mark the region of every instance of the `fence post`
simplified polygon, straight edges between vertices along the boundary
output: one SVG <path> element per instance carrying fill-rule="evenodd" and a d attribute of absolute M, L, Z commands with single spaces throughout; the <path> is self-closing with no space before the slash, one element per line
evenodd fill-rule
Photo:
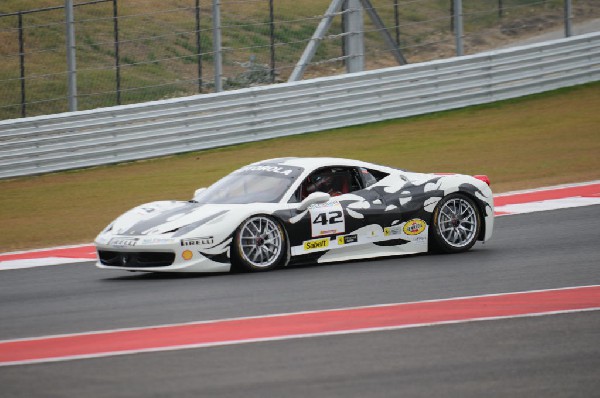
<path fill-rule="evenodd" d="M 25 87 L 25 61 L 24 44 L 23 29 L 22 12 L 18 12 L 18 31 L 19 47 L 20 69 L 21 100 L 21 116 L 26 118 L 26 98 Z"/>
<path fill-rule="evenodd" d="M 196 27 L 195 25 L 196 33 L 196 48 L 197 54 L 198 90 L 201 94 L 203 90 L 202 87 L 203 83 L 202 78 L 202 52 L 201 43 L 200 20 L 200 0 L 195 0 L 195 19 Z"/>
<path fill-rule="evenodd" d="M 115 61 L 116 77 L 116 95 L 117 105 L 121 105 L 121 88 L 120 65 L 119 42 L 118 12 L 117 0 L 113 0 L 113 14 L 114 36 Z"/>
<path fill-rule="evenodd" d="M 463 29 L 462 0 L 453 0 L 453 4 L 454 14 L 453 18 L 454 22 L 455 39 L 456 45 L 456 56 L 463 56 Z"/>
<path fill-rule="evenodd" d="M 571 19 L 572 9 L 572 5 L 571 0 L 565 0 L 564 3 L 564 17 L 565 33 L 565 37 L 569 37 L 572 36 Z"/>
<path fill-rule="evenodd" d="M 269 0 L 269 9 L 270 31 L 270 72 L 271 82 L 274 83 L 275 81 L 275 37 L 274 14 L 274 7 L 273 0 Z"/>
<path fill-rule="evenodd" d="M 407 62 L 400 50 L 397 44 L 391 36 L 382 20 L 377 11 L 371 2 L 371 0 L 360 0 L 363 6 L 363 8 L 369 16 L 376 28 L 376 29 L 383 38 L 389 49 L 399 65 L 407 64 Z"/>
<path fill-rule="evenodd" d="M 298 81 L 301 80 L 305 70 L 315 53 L 320 42 L 331 25 L 334 17 L 338 10 L 341 8 L 343 0 L 332 0 L 328 8 L 313 34 L 304 51 L 289 77 L 288 82 Z"/>
<path fill-rule="evenodd" d="M 76 70 L 75 38 L 74 27 L 74 23 L 73 0 L 65 0 L 66 35 L 66 43 L 68 78 L 68 101 L 69 111 L 77 111 L 77 93 Z"/>
<path fill-rule="evenodd" d="M 399 48 L 400 46 L 400 28 L 399 13 L 398 0 L 394 0 L 394 15 L 395 27 L 396 43 Z"/>
<path fill-rule="evenodd" d="M 450 0 L 450 31 L 453 32 L 454 32 L 454 24 L 455 20 L 454 15 L 455 15 L 454 8 L 455 5 L 454 0 Z"/>
<path fill-rule="evenodd" d="M 343 13 L 346 17 L 344 21 L 345 23 L 343 27 L 345 35 L 344 45 L 345 43 L 346 69 L 347 73 L 360 72 L 364 70 L 364 38 L 363 34 L 364 30 L 363 21 L 363 8 L 360 0 L 348 0 L 346 5 L 348 13 Z"/>
<path fill-rule="evenodd" d="M 220 8 L 220 0 L 213 0 L 212 14 L 213 20 L 213 43 L 214 65 L 214 74 L 215 80 L 214 84 L 216 93 L 222 91 L 222 56 L 221 33 Z"/>

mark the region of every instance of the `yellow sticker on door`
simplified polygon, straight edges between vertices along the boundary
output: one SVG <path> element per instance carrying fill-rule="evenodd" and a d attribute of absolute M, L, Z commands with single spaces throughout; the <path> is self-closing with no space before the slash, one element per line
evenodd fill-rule
<path fill-rule="evenodd" d="M 326 248 L 329 246 L 330 238 L 325 238 L 321 239 L 317 239 L 304 242 L 304 250 L 306 251 L 320 249 Z"/>

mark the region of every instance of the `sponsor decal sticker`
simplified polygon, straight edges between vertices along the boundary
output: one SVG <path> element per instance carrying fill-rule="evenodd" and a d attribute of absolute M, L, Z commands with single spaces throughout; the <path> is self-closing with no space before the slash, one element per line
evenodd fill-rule
<path fill-rule="evenodd" d="M 176 242 L 177 241 L 171 238 L 143 238 L 138 242 L 141 244 L 171 244 Z"/>
<path fill-rule="evenodd" d="M 393 227 L 388 227 L 384 228 L 384 236 L 386 236 L 397 235 L 401 233 L 402 229 L 398 226 L 391 226 Z"/>
<path fill-rule="evenodd" d="M 335 229 L 333 230 L 326 230 L 320 231 L 318 235 L 317 236 L 327 235 L 331 235 L 336 234 L 337 231 Z"/>
<path fill-rule="evenodd" d="M 182 254 L 182 258 L 187 261 L 192 259 L 193 255 L 193 252 L 189 250 L 184 250 Z"/>
<path fill-rule="evenodd" d="M 286 175 L 286 176 L 294 172 L 293 171 L 292 169 L 287 169 L 283 167 L 276 166 L 260 165 L 255 165 L 253 166 L 248 166 L 243 168 L 239 170 L 239 172 L 248 171 L 260 171 L 271 172 Z"/>
<path fill-rule="evenodd" d="M 186 246 L 205 245 L 212 245 L 214 240 L 212 236 L 208 237 L 190 238 L 180 240 L 181 241 L 181 246 Z"/>
<path fill-rule="evenodd" d="M 339 202 L 336 200 L 332 200 L 324 203 L 321 203 L 313 204 L 308 207 L 309 211 L 311 209 L 324 208 L 328 207 L 341 206 Z"/>
<path fill-rule="evenodd" d="M 355 234 L 351 235 L 339 236 L 337 239 L 337 241 L 338 245 L 342 245 L 346 244 L 355 243 L 358 241 L 358 236 Z"/>
<path fill-rule="evenodd" d="M 323 249 L 328 247 L 329 246 L 330 238 L 324 238 L 322 239 L 318 239 L 307 241 L 304 242 L 304 250 L 306 251 L 318 249 Z"/>
<path fill-rule="evenodd" d="M 132 247 L 136 245 L 138 241 L 138 238 L 113 238 L 109 241 L 109 245 L 119 247 Z"/>
<path fill-rule="evenodd" d="M 408 235 L 418 235 L 422 233 L 426 228 L 426 224 L 423 220 L 419 219 L 413 219 L 411 220 L 406 222 L 406 223 L 403 228 L 404 233 Z"/>

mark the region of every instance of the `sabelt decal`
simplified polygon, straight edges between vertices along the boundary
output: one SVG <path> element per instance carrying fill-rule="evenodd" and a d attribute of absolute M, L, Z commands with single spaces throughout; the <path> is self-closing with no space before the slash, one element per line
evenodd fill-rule
<path fill-rule="evenodd" d="M 181 246 L 185 246 L 206 245 L 212 245 L 214 240 L 212 236 L 208 237 L 204 237 L 194 238 L 182 239 L 181 242 Z"/>
<path fill-rule="evenodd" d="M 138 242 L 138 238 L 112 238 L 109 243 L 109 245 L 113 246 L 122 247 L 131 247 L 136 246 L 137 242 Z"/>
<path fill-rule="evenodd" d="M 358 236 L 355 234 L 351 235 L 339 236 L 337 239 L 337 241 L 338 245 L 342 245 L 346 244 L 355 243 L 358 241 Z"/>
<path fill-rule="evenodd" d="M 305 251 L 328 248 L 327 247 L 329 246 L 330 238 L 325 238 L 321 239 L 317 239 L 308 241 L 305 241 L 303 246 Z"/>
<path fill-rule="evenodd" d="M 418 235 L 422 233 L 426 228 L 426 224 L 423 220 L 419 219 L 414 219 L 407 222 L 406 223 L 403 228 L 404 233 L 408 235 Z"/>

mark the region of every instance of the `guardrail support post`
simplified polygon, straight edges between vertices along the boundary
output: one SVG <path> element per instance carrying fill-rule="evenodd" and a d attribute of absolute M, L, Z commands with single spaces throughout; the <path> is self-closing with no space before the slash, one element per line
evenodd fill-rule
<path fill-rule="evenodd" d="M 66 33 L 66 44 L 67 62 L 68 92 L 68 103 L 69 111 L 77 111 L 77 92 L 76 71 L 75 34 L 74 21 L 73 0 L 65 0 Z"/>

